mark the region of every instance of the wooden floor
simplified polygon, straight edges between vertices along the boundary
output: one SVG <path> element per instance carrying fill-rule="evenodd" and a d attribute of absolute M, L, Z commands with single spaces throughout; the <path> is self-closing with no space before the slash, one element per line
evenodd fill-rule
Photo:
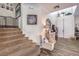
<path fill-rule="evenodd" d="M 79 56 L 79 40 L 69 39 L 58 39 L 55 45 L 55 46 L 54 50 L 50 52 L 51 51 L 47 51 L 43 50 L 43 52 L 40 53 L 40 56 Z M 42 51 L 42 49 L 40 50 Z"/>

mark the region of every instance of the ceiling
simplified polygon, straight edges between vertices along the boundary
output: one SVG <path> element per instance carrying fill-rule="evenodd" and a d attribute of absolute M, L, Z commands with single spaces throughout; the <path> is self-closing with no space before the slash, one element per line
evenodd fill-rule
<path fill-rule="evenodd" d="M 54 11 L 60 10 L 71 6 L 78 5 L 79 5 L 79 3 L 25 3 L 27 4 L 36 6 L 41 5 L 39 6 L 46 8 L 44 9 L 49 9 L 53 12 Z M 18 3 L 12 3 L 14 7 L 16 7 Z M 56 6 L 59 5 L 61 7 L 59 8 L 55 8 L 57 9 L 53 8 Z M 1 2 L 0 5 L 2 4 Z"/>
<path fill-rule="evenodd" d="M 56 11 L 70 7 L 76 5 L 78 5 L 79 8 L 79 3 L 51 3 L 49 4 L 41 4 L 44 8 L 43 9 L 46 13 L 50 13 Z M 55 8 L 56 5 L 57 7 L 57 5 L 61 6 L 59 8 Z"/>
<path fill-rule="evenodd" d="M 44 13 L 48 14 L 52 12 L 60 10 L 66 8 L 76 5 L 78 5 L 79 8 L 79 3 L 25 3 L 24 4 L 28 4 L 29 5 L 36 6 L 34 7 L 41 9 L 39 7 L 43 8 L 42 9 L 43 12 L 44 10 Z M 12 3 L 14 8 L 16 7 L 18 3 Z M 55 6 L 56 6 L 59 5 L 59 8 L 55 8 Z M 0 4 L 1 6 L 1 2 Z M 22 3 L 22 4 L 23 4 L 23 3 Z"/>
<path fill-rule="evenodd" d="M 39 8 L 40 9 L 41 8 L 43 12 L 44 11 L 45 14 L 48 14 L 55 11 L 58 11 L 58 10 L 64 9 L 75 5 L 78 5 L 79 6 L 79 3 L 25 3 L 27 7 L 27 5 L 34 6 L 34 8 Z M 55 6 L 59 5 L 59 8 L 55 8 Z M 39 8 L 39 7 L 41 7 Z"/>

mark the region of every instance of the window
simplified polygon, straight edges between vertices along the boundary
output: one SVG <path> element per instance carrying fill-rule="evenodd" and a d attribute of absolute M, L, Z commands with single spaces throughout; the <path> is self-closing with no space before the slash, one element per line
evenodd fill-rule
<path fill-rule="evenodd" d="M 6 6 L 6 9 L 9 10 L 9 6 Z"/>

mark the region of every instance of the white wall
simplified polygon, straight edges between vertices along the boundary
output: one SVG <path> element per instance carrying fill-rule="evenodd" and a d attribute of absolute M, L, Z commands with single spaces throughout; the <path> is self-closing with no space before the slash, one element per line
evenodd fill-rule
<path fill-rule="evenodd" d="M 75 21 L 74 15 L 76 7 L 73 7 L 69 8 L 62 10 L 57 11 L 48 15 L 48 19 L 49 17 L 53 25 L 54 24 L 57 26 L 58 30 L 58 37 L 63 37 L 64 35 L 64 38 L 69 38 L 74 37 L 75 26 L 75 22 L 74 19 Z M 60 13 L 62 12 L 66 12 L 64 13 L 69 12 L 73 13 L 72 14 L 72 15 L 65 16 L 64 14 L 64 16 Z M 60 16 L 58 18 L 57 15 L 59 12 Z M 64 19 L 64 20 L 63 21 L 63 19 Z M 64 32 L 63 33 L 63 31 L 64 31 Z"/>
<path fill-rule="evenodd" d="M 39 5 L 34 5 L 34 7 L 33 5 L 34 9 L 29 9 L 30 4 L 21 4 L 21 7 L 22 11 L 21 9 L 22 17 L 21 15 L 22 19 L 22 27 L 23 35 L 24 33 L 27 38 L 28 36 L 30 40 L 32 40 L 38 44 L 40 43 L 40 36 L 39 38 L 40 32 L 41 32 L 43 27 L 42 22 L 43 21 L 46 19 L 46 14 L 42 13 L 42 11 Z M 37 24 L 35 25 L 27 25 L 27 16 L 28 14 L 32 14 L 37 15 Z"/>
<path fill-rule="evenodd" d="M 55 24 L 55 23 L 57 19 L 56 14 L 55 14 L 51 17 L 52 16 L 48 16 L 49 9 L 47 9 L 43 8 L 47 6 L 44 6 L 44 7 L 40 4 L 41 5 L 37 4 L 21 4 L 21 17 L 17 19 L 20 21 L 18 21 L 20 29 L 21 27 L 24 35 L 25 33 L 25 36 L 30 38 L 30 40 L 32 40 L 38 44 L 40 43 L 40 39 L 39 35 L 43 28 L 43 24 L 42 24 L 46 19 L 47 18 L 49 17 L 50 18 L 52 23 Z M 72 19 L 72 23 L 71 22 L 71 21 L 67 23 L 69 24 L 72 24 L 67 28 L 66 28 L 66 32 L 68 32 L 64 35 L 67 37 L 69 37 L 73 36 L 74 32 L 73 33 L 74 29 L 71 28 L 73 28 L 73 23 L 74 22 L 73 19 L 74 17 L 70 16 L 71 17 L 65 17 L 66 20 L 67 18 L 66 24 L 67 22 L 68 21 L 70 20 L 68 20 L 69 18 L 70 19 Z M 37 15 L 37 25 L 27 25 L 27 15 L 29 14 L 33 14 Z M 67 27 L 69 25 L 64 25 Z M 60 20 L 59 23 L 61 22 Z M 59 28 L 61 28 L 60 26 Z M 69 33 L 68 31 L 69 29 Z M 29 6 L 30 6 L 30 7 L 29 8 Z M 50 10 L 50 12 L 51 12 L 51 11 Z M 60 19 L 61 21 L 61 18 Z M 22 22 L 23 23 L 21 23 L 21 22 Z M 21 25 L 22 24 L 22 27 Z M 59 30 L 59 32 L 60 32 L 60 31 Z M 60 34 L 60 36 L 61 36 L 61 35 Z"/>
<path fill-rule="evenodd" d="M 74 25 L 75 27 L 74 20 L 74 16 L 73 15 L 61 17 L 57 17 L 54 15 L 50 17 L 49 17 L 53 25 L 54 24 L 57 26 L 58 30 L 58 37 L 63 37 L 63 29 L 64 31 L 64 38 L 67 38 L 74 37 Z M 64 20 L 64 25 L 63 23 L 63 18 Z M 64 29 L 63 27 L 64 26 Z"/>
<path fill-rule="evenodd" d="M 17 19 L 18 21 L 18 26 L 21 30 L 22 28 L 22 20 L 21 16 Z"/>
<path fill-rule="evenodd" d="M 72 15 L 70 16 L 66 16 L 64 22 L 64 35 L 66 38 L 70 38 L 73 37 L 74 38 L 75 31 L 74 33 L 75 29 L 74 16 Z"/>

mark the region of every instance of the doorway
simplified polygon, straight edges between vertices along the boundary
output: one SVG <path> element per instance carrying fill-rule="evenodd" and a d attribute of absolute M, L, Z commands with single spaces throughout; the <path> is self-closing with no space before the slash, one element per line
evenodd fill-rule
<path fill-rule="evenodd" d="M 68 38 L 73 37 L 74 37 L 74 19 L 73 15 L 69 15 L 69 16 L 60 17 L 57 19 L 57 23 L 58 33 L 58 37 Z"/>

